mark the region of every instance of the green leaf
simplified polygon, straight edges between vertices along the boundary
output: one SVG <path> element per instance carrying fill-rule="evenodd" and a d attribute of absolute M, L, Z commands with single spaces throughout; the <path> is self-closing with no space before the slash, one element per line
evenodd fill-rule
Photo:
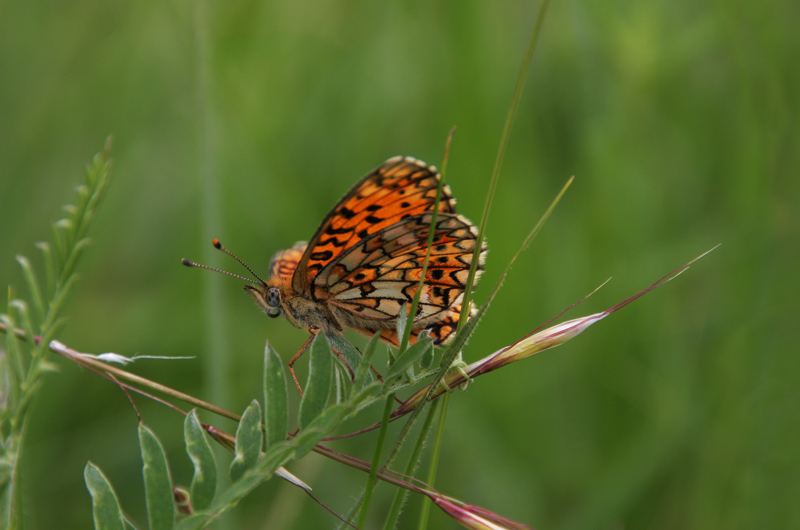
<path fill-rule="evenodd" d="M 195 510 L 203 510 L 209 506 L 214 496 L 217 482 L 215 457 L 204 431 L 196 415 L 196 409 L 193 409 L 186 417 L 184 424 L 184 433 L 186 449 L 194 467 L 194 472 L 190 489 L 190 499 Z"/>
<path fill-rule="evenodd" d="M 45 313 L 45 307 L 38 281 L 28 258 L 22 255 L 17 255 L 16 258 L 22 269 L 27 283 L 31 298 L 32 299 L 40 321 L 44 319 Z"/>
<path fill-rule="evenodd" d="M 259 461 L 254 469 L 244 474 L 241 480 L 233 484 L 219 495 L 211 507 L 203 513 L 197 513 L 183 520 L 177 525 L 176 530 L 193 530 L 204 528 L 218 519 L 223 514 L 232 508 L 244 497 L 260 484 L 269 479 L 278 468 L 294 457 L 295 451 L 294 440 L 280 442 L 271 447 Z"/>
<path fill-rule="evenodd" d="M 285 374 L 280 358 L 268 342 L 265 347 L 263 386 L 265 410 L 264 411 L 265 437 L 266 449 L 277 443 L 286 440 L 288 429 L 288 398 Z"/>
<path fill-rule="evenodd" d="M 345 401 L 347 392 L 344 381 L 345 377 L 345 370 L 341 364 L 333 364 L 333 403 L 341 403 Z"/>
<path fill-rule="evenodd" d="M 332 349 L 338 351 L 344 359 L 344 361 L 338 355 L 334 354 L 334 359 L 344 368 L 348 375 L 348 381 L 352 378 L 356 371 L 361 359 L 361 355 L 355 347 L 341 335 L 326 335 Z"/>
<path fill-rule="evenodd" d="M 390 368 L 385 378 L 387 383 L 392 379 L 401 375 L 428 351 L 432 349 L 433 345 L 433 338 L 423 331 L 419 336 L 417 341 L 403 352 L 399 356 Z"/>
<path fill-rule="evenodd" d="M 356 375 L 353 386 L 353 392 L 359 392 L 365 385 L 369 384 L 371 380 L 370 367 L 380 339 L 380 333 L 375 333 L 368 343 L 361 358 L 356 371 Z"/>
<path fill-rule="evenodd" d="M 324 409 L 327 404 L 330 392 L 332 375 L 332 352 L 324 334 L 318 333 L 311 346 L 308 381 L 306 387 L 305 392 L 300 404 L 298 422 L 301 429 L 310 424 Z"/>
<path fill-rule="evenodd" d="M 17 311 L 22 327 L 29 339 L 32 339 L 35 335 L 35 331 L 32 320 L 29 313 L 27 304 L 22 300 L 13 300 L 9 303 L 9 307 L 14 307 Z M 29 340 L 28 344 L 33 344 L 33 340 Z"/>
<path fill-rule="evenodd" d="M 433 348 L 428 349 L 420 358 L 420 366 L 423 370 L 427 370 L 433 365 L 434 357 L 434 352 Z"/>
<path fill-rule="evenodd" d="M 52 296 L 55 291 L 56 277 L 56 264 L 54 255 L 50 244 L 46 242 L 39 242 L 35 244 L 42 252 L 46 275 L 45 273 L 48 296 Z"/>
<path fill-rule="evenodd" d="M 88 462 L 84 471 L 84 476 L 87 488 L 92 498 L 93 514 L 94 524 L 95 530 L 124 530 L 124 523 L 117 497 L 112 487 L 100 469 L 90 462 Z"/>
<path fill-rule="evenodd" d="M 313 449 L 315 445 L 332 432 L 353 408 L 350 404 L 337 404 L 329 407 L 321 414 L 314 419 L 310 424 L 299 433 L 295 439 L 298 444 L 297 452 L 295 458 L 300 459 Z"/>
<path fill-rule="evenodd" d="M 403 338 L 408 319 L 408 305 L 404 303 L 400 308 L 397 319 L 396 328 L 398 340 L 399 342 Z"/>
<path fill-rule="evenodd" d="M 140 446 L 144 465 L 143 471 L 148 519 L 150 530 L 172 530 L 175 520 L 175 511 L 172 487 L 166 458 L 162 446 L 152 431 L 140 423 L 139 428 Z"/>
<path fill-rule="evenodd" d="M 78 260 L 82 254 L 84 249 L 90 244 L 90 239 L 81 239 L 71 247 L 72 250 L 65 265 L 62 273 L 62 277 L 70 277 L 73 273 Z"/>
<path fill-rule="evenodd" d="M 241 479 L 244 473 L 254 467 L 258 461 L 263 441 L 261 427 L 261 421 L 262 417 L 261 408 L 258 401 L 254 399 L 244 412 L 237 429 L 235 440 L 235 455 L 230 467 L 230 476 L 231 482 L 236 482 Z"/>

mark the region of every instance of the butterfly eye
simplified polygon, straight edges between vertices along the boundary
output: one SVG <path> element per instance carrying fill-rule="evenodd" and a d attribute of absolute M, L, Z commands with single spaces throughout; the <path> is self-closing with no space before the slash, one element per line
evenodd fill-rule
<path fill-rule="evenodd" d="M 280 304 L 280 292 L 278 288 L 274 287 L 270 287 L 266 294 L 265 299 L 266 303 L 271 307 L 277 308 Z M 279 312 L 276 311 L 274 315 L 269 312 L 270 316 L 275 317 Z"/>

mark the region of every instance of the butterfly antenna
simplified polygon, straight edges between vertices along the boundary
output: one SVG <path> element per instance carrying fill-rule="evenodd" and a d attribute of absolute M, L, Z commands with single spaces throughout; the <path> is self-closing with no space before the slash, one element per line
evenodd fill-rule
<path fill-rule="evenodd" d="M 193 262 L 185 258 L 184 257 L 181 261 L 185 266 L 190 267 L 195 267 L 209 270 L 217 272 L 237 278 L 258 285 L 257 282 L 249 278 L 245 277 L 219 269 L 204 265 Z"/>
<path fill-rule="evenodd" d="M 256 278 L 263 284 L 266 284 L 252 269 L 237 256 L 221 245 L 218 239 L 213 239 L 212 243 L 214 247 L 224 252 L 236 260 L 242 265 Z"/>

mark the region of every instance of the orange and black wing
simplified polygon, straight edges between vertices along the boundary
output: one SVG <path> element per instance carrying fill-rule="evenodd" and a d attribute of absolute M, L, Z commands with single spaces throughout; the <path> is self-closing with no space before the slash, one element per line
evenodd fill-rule
<path fill-rule="evenodd" d="M 328 292 L 328 303 L 353 314 L 364 325 L 362 331 L 376 331 L 395 321 L 403 305 L 410 304 L 418 288 L 426 253 L 432 214 L 427 213 L 408 218 L 376 233 L 361 241 L 323 268 L 314 280 Z M 430 259 L 413 326 L 417 330 L 432 327 L 436 328 L 434 336 L 437 343 L 443 342 L 452 333 L 435 324 L 453 319 L 457 321 L 477 238 L 477 230 L 468 220 L 459 215 L 440 213 L 435 226 Z M 478 271 L 482 271 L 485 252 L 485 246 L 480 255 Z M 383 330 L 384 340 L 391 342 L 391 331 Z"/>
<path fill-rule="evenodd" d="M 462 306 L 460 303 L 447 310 L 444 318 L 433 323 L 424 326 L 434 340 L 434 344 L 438 345 L 445 344 L 451 339 L 454 338 Z M 399 346 L 399 340 L 396 327 L 380 329 L 380 338 L 386 342 L 395 346 Z M 416 329 L 411 331 L 409 341 L 410 344 L 415 343 L 419 334 L 423 329 Z M 376 331 L 366 328 L 355 328 L 356 330 L 370 336 Z M 477 312 L 473 306 L 470 312 L 470 317 L 475 315 Z"/>
<path fill-rule="evenodd" d="M 332 209 L 317 229 L 295 271 L 292 282 L 295 293 L 310 292 L 315 299 L 325 298 L 326 294 L 321 288 L 323 284 L 317 281 L 318 274 L 347 251 L 372 235 L 400 221 L 432 210 L 441 176 L 435 168 L 410 157 L 393 157 L 357 182 Z M 455 202 L 448 188 L 444 186 L 438 210 L 444 213 L 455 213 Z"/>
<path fill-rule="evenodd" d="M 270 262 L 269 273 L 270 284 L 274 286 L 291 286 L 292 278 L 296 269 L 304 254 L 307 244 L 304 242 L 299 242 L 289 248 L 282 250 L 275 254 Z"/>

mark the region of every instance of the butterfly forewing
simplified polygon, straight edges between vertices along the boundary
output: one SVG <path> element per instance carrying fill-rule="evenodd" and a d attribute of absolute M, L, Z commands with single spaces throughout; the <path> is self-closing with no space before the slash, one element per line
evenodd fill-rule
<path fill-rule="evenodd" d="M 309 244 L 295 272 L 292 283 L 296 293 L 310 291 L 316 300 L 322 294 L 311 288 L 321 271 L 351 248 L 370 236 L 400 221 L 432 210 L 440 178 L 436 169 L 410 157 L 396 157 L 388 160 L 363 178 L 340 200 L 323 221 Z M 455 213 L 455 201 L 445 185 L 438 209 L 444 213 Z"/>

